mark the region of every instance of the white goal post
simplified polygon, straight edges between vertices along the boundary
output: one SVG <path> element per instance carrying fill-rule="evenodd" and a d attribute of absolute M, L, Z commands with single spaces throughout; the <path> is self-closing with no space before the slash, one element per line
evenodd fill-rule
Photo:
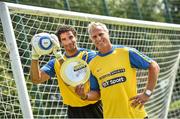
<path fill-rule="evenodd" d="M 30 73 L 31 51 L 30 40 L 34 34 L 42 32 L 54 33 L 60 25 L 66 24 L 75 27 L 78 33 L 78 46 L 90 49 L 96 50 L 94 46 L 90 41 L 88 37 L 87 26 L 91 21 L 96 21 L 104 23 L 108 26 L 110 33 L 110 38 L 113 45 L 124 45 L 135 48 L 157 61 L 161 68 L 159 77 L 157 83 L 157 85 L 149 101 L 144 105 L 150 118 L 167 118 L 169 110 L 175 109 L 180 110 L 180 106 L 175 108 L 170 106 L 175 80 L 179 65 L 180 50 L 180 25 L 164 23 L 125 19 L 112 17 L 65 11 L 61 10 L 16 4 L 0 2 L 0 15 L 1 19 L 0 24 L 0 106 L 0 118 L 28 118 L 26 117 L 35 118 L 67 118 L 67 107 L 62 102 L 61 94 L 58 87 L 56 78 L 38 85 L 33 85 L 29 77 Z M 142 92 L 147 82 L 148 72 L 143 70 L 137 70 L 138 88 L 138 92 Z M 52 56 L 42 56 L 40 59 L 40 64 L 41 66 L 47 62 Z M 170 118 L 176 118 L 177 114 L 173 114 Z M 179 102 L 180 99 L 176 101 Z"/>
<path fill-rule="evenodd" d="M 8 8 L 5 3 L 0 3 L 0 15 L 2 23 L 4 34 L 4 35 L 6 38 L 6 42 L 7 50 L 9 51 L 9 55 L 11 62 L 12 69 L 14 78 L 17 86 L 16 86 L 18 93 L 19 98 L 20 106 L 22 110 L 23 116 L 25 118 L 33 118 L 32 112 L 29 100 L 27 89 L 24 76 L 23 73 L 22 66 L 20 60 L 18 49 L 16 43 L 16 41 L 13 29 L 9 12 Z"/>

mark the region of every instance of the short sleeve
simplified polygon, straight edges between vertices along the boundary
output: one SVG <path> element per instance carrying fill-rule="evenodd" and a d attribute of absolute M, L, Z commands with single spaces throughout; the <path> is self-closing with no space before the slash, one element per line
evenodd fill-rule
<path fill-rule="evenodd" d="M 53 59 L 51 60 L 41 68 L 41 70 L 48 74 L 50 77 L 54 77 L 55 75 L 54 65 L 55 63 L 55 59 Z"/>
<path fill-rule="evenodd" d="M 95 91 L 98 90 L 99 92 L 100 88 L 99 90 L 99 85 L 96 78 L 91 74 L 90 77 L 90 89 Z"/>
<path fill-rule="evenodd" d="M 143 69 L 148 69 L 150 64 L 152 61 L 152 59 L 142 53 L 137 50 L 133 48 L 129 48 L 129 54 L 131 66 L 134 68 Z"/>

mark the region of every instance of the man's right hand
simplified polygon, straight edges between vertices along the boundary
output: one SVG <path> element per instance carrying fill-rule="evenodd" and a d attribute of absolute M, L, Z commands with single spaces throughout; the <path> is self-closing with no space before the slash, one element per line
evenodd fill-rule
<path fill-rule="evenodd" d="M 37 60 L 39 59 L 41 55 L 47 55 L 52 52 L 53 52 L 53 53 L 58 60 L 61 59 L 63 59 L 62 52 L 61 54 L 61 49 L 59 41 L 56 35 L 55 34 L 43 33 L 38 33 L 40 34 L 35 34 L 31 40 L 32 50 L 32 58 L 33 60 Z M 53 46 L 51 47 L 53 47 L 52 50 L 43 52 L 44 51 L 38 50 L 40 48 L 36 48 L 38 47 L 37 43 L 38 45 L 37 41 L 38 43 L 37 37 L 43 37 L 41 36 L 45 35 L 49 37 L 51 41 Z"/>

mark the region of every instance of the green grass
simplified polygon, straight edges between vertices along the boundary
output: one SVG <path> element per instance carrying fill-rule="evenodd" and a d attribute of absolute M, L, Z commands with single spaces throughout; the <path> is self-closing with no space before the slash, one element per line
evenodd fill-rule
<path fill-rule="evenodd" d="M 180 100 L 178 100 L 170 104 L 170 108 L 169 111 L 174 111 L 172 110 L 180 109 Z"/>

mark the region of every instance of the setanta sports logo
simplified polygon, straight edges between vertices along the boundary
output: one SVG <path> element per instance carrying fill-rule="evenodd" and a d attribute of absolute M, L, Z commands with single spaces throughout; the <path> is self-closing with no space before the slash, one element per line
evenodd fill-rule
<path fill-rule="evenodd" d="M 120 83 L 122 83 L 126 81 L 126 77 L 122 76 L 120 77 L 114 78 L 106 81 L 102 83 L 102 87 L 105 88 L 109 86 L 114 85 Z"/>

